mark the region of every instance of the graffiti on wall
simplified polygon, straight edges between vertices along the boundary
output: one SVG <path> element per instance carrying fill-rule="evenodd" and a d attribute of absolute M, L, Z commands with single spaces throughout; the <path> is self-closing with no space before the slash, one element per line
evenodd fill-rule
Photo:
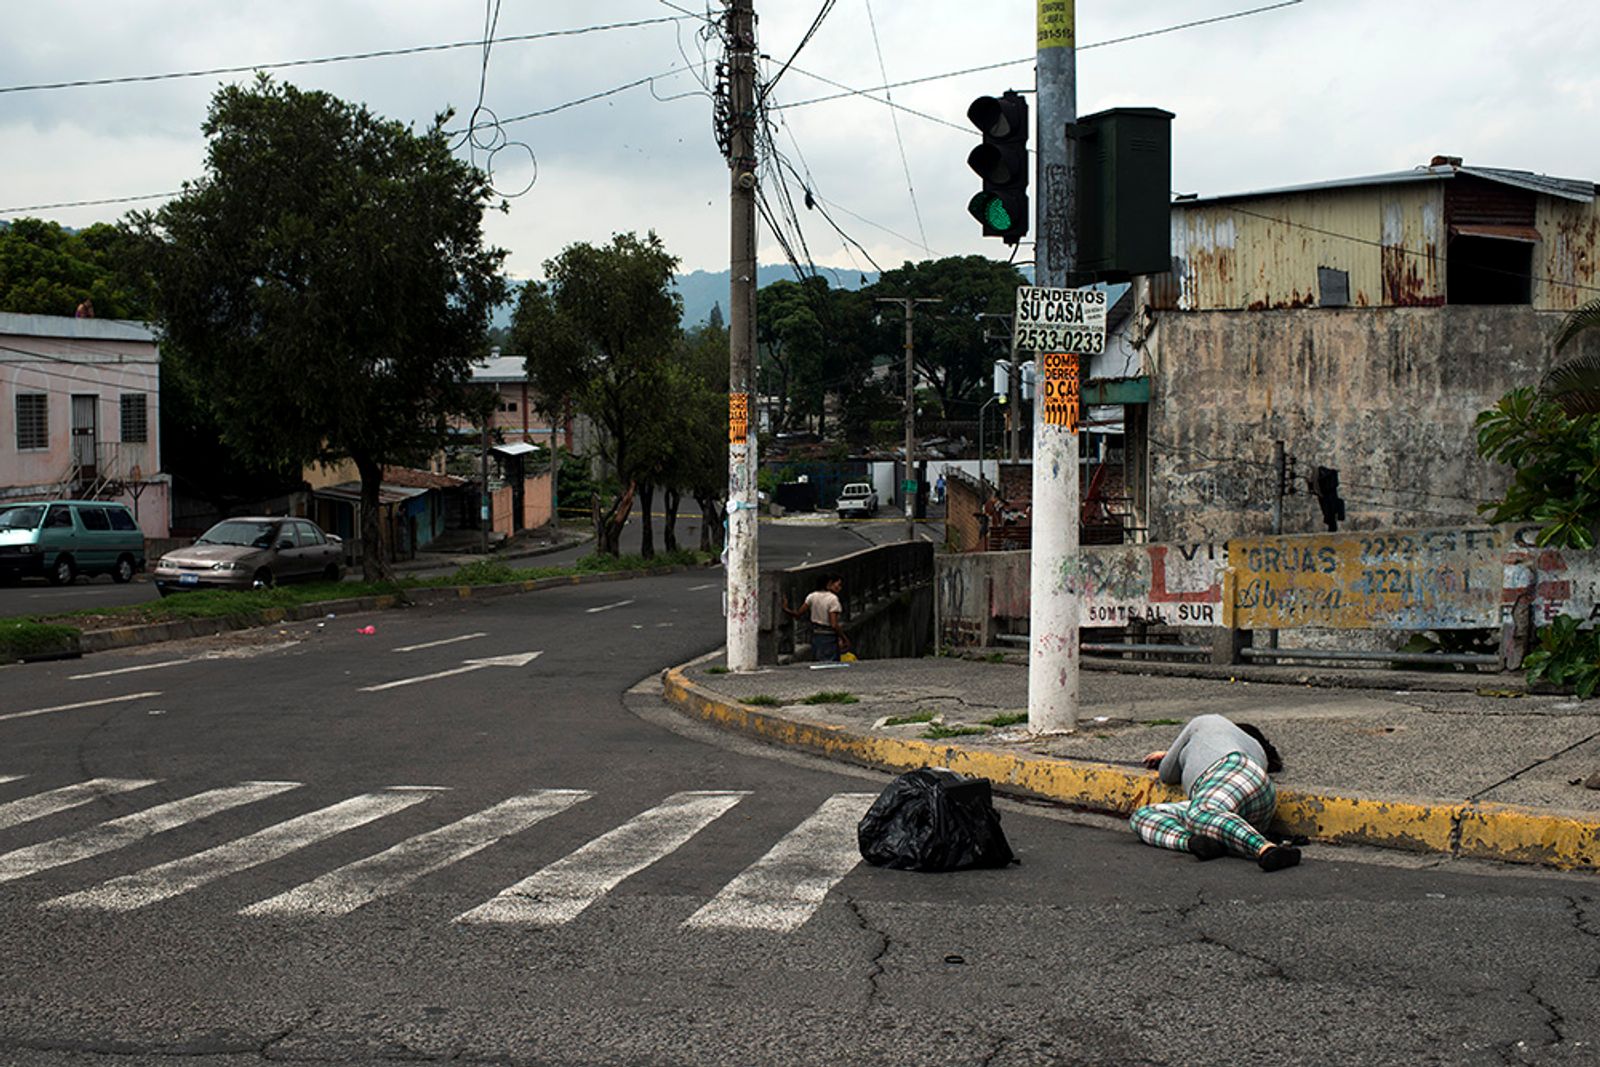
<path fill-rule="evenodd" d="M 1234 574 L 1233 626 L 1238 629 L 1283 629 L 1307 626 L 1335 628 L 1417 630 L 1499 626 L 1502 600 L 1501 530 L 1486 528 L 1417 529 L 1238 539 L 1229 543 Z"/>
<path fill-rule="evenodd" d="M 1211 544 L 1096 546 L 1082 548 L 1079 579 L 1082 598 L 1081 626 L 1120 627 L 1134 622 L 1176 626 L 1216 626 L 1222 624 L 1222 601 L 1227 558 L 1226 547 Z"/>

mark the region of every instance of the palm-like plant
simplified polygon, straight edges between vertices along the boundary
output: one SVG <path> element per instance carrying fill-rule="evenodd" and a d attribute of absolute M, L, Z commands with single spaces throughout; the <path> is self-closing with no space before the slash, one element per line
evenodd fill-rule
<path fill-rule="evenodd" d="M 1569 417 L 1600 413 L 1600 352 L 1590 351 L 1555 367 L 1545 377 L 1539 389 L 1542 395 L 1560 406 Z M 1558 354 L 1577 337 L 1600 325 L 1600 300 L 1595 300 L 1575 309 L 1562 324 L 1555 337 L 1553 347 Z"/>

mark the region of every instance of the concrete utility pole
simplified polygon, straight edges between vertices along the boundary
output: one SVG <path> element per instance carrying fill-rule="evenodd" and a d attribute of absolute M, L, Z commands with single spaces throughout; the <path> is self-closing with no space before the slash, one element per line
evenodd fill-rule
<path fill-rule="evenodd" d="M 1080 471 L 1076 409 L 1066 422 L 1045 417 L 1046 403 L 1034 405 L 1029 690 L 1029 729 L 1034 733 L 1075 731 L 1079 704 L 1081 570 L 1079 561 Z M 1075 0 L 1040 0 L 1037 10 L 1037 186 L 1039 199 L 1035 273 L 1038 286 L 1065 287 L 1073 284 L 1077 253 L 1076 221 L 1072 209 L 1075 169 L 1074 150 L 1065 130 L 1076 118 L 1075 71 Z M 1040 353 L 1038 395 L 1050 396 L 1052 380 L 1071 377 L 1070 395 L 1077 396 L 1078 356 Z"/>
<path fill-rule="evenodd" d="M 755 377 L 757 265 L 756 261 L 755 24 L 753 0 L 730 0 L 727 16 L 729 50 L 728 155 L 731 183 L 731 235 L 728 518 L 726 552 L 726 628 L 727 668 L 744 673 L 757 668 L 758 648 L 757 445 L 753 398 Z"/>
<path fill-rule="evenodd" d="M 906 541 L 915 540 L 915 515 L 916 487 L 908 490 L 906 486 L 917 481 L 915 470 L 915 410 L 914 333 L 913 322 L 915 305 L 920 304 L 932 304 L 942 302 L 936 298 L 878 298 L 876 302 L 902 305 L 905 318 L 905 338 L 904 342 L 905 362 L 905 474 L 900 487 L 904 498 L 904 513 L 906 525 Z"/>

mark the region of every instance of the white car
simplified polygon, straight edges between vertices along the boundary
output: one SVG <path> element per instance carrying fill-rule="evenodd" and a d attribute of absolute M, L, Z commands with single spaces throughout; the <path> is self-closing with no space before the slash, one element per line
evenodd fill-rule
<path fill-rule="evenodd" d="M 851 483 L 845 485 L 836 503 L 836 509 L 841 519 L 865 517 L 875 515 L 878 509 L 878 498 L 872 486 L 868 483 Z"/>

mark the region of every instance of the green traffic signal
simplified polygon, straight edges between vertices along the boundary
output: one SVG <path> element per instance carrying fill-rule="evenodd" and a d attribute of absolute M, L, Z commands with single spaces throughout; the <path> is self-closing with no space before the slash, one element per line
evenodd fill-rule
<path fill-rule="evenodd" d="M 1003 232 L 1010 231 L 1014 224 L 1013 216 L 1002 197 L 994 193 L 980 192 L 973 197 L 968 206 L 969 213 L 987 228 Z"/>
<path fill-rule="evenodd" d="M 982 225 L 985 236 L 997 236 L 1014 245 L 1028 232 L 1029 204 L 1027 193 L 1031 164 L 1027 149 L 1029 133 L 1028 105 L 1019 93 L 1008 91 L 998 97 L 983 96 L 974 100 L 967 113 L 969 120 L 983 135 L 982 142 L 969 153 L 967 164 L 982 179 L 983 189 L 969 202 L 968 211 Z"/>

